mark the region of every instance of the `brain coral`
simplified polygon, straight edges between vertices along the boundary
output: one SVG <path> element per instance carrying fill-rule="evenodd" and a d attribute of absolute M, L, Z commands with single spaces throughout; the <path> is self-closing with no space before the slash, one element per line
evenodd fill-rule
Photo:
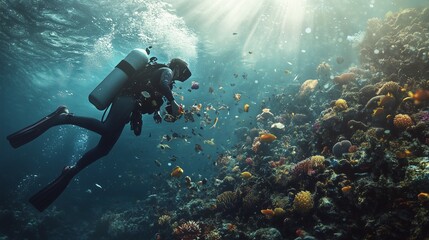
<path fill-rule="evenodd" d="M 400 91 L 401 88 L 399 84 L 395 82 L 391 81 L 384 83 L 382 87 L 377 91 L 377 95 L 385 95 L 389 93 L 394 94 L 392 95 L 397 95 Z"/>
<path fill-rule="evenodd" d="M 409 115 L 405 114 L 397 114 L 394 118 L 394 124 L 395 128 L 400 129 L 405 129 L 409 127 L 414 125 L 413 121 Z"/>
<path fill-rule="evenodd" d="M 226 191 L 217 196 L 216 201 L 216 202 L 218 209 L 226 211 L 236 208 L 237 198 L 238 200 L 237 194 L 234 192 L 230 191 Z"/>
<path fill-rule="evenodd" d="M 313 204 L 313 199 L 311 193 L 308 191 L 301 191 L 297 193 L 294 200 L 293 205 L 294 210 L 300 213 L 305 213 L 309 211 L 313 208 L 314 202 Z"/>
<path fill-rule="evenodd" d="M 343 140 L 339 142 L 338 142 L 334 145 L 332 149 L 332 153 L 333 153 L 335 157 L 339 158 L 340 157 L 345 153 L 347 153 L 351 145 L 352 145 L 350 141 L 348 140 Z"/>
<path fill-rule="evenodd" d="M 301 86 L 298 95 L 299 97 L 303 97 L 307 96 L 312 92 L 313 92 L 315 88 L 316 88 L 318 84 L 318 80 L 314 80 L 308 79 L 310 80 L 306 80 Z"/>
<path fill-rule="evenodd" d="M 338 84 L 342 85 L 347 84 L 355 80 L 356 78 L 355 74 L 353 73 L 344 73 L 338 76 L 334 77 L 333 81 L 337 84 Z"/>

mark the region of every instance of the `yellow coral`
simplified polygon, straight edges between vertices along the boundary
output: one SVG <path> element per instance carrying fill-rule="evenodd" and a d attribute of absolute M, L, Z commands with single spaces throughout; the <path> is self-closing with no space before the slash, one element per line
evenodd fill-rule
<path fill-rule="evenodd" d="M 310 211 L 313 207 L 314 203 L 313 204 L 313 199 L 311 193 L 308 191 L 300 191 L 300 192 L 296 194 L 294 199 L 293 206 L 294 210 L 300 213 L 305 213 Z"/>
<path fill-rule="evenodd" d="M 395 128 L 400 129 L 405 129 L 409 127 L 414 125 L 413 121 L 409 115 L 405 114 L 397 114 L 394 118 L 393 122 L 395 127 Z"/>
<path fill-rule="evenodd" d="M 312 156 L 310 159 L 312 167 L 319 168 L 323 168 L 324 166 L 325 157 L 320 155 L 314 155 L 316 156 Z"/>
<path fill-rule="evenodd" d="M 335 107 L 334 105 L 335 110 L 340 111 L 346 110 L 348 108 L 347 101 L 343 99 L 339 99 L 335 101 Z"/>
<path fill-rule="evenodd" d="M 165 215 L 161 215 L 158 219 L 158 224 L 160 225 L 164 225 L 169 223 L 171 219 L 171 216 L 164 214 Z"/>

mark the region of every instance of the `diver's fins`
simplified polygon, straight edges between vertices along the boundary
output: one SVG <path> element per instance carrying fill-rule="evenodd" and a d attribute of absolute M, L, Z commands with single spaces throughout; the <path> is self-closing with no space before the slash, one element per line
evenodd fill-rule
<path fill-rule="evenodd" d="M 44 188 L 30 198 L 29 201 L 35 208 L 42 212 L 51 204 L 52 204 L 65 189 L 69 183 L 77 173 L 77 169 L 74 167 L 65 167 L 62 172 L 60 176 Z"/>
<path fill-rule="evenodd" d="M 59 106 L 54 112 L 43 118 L 37 122 L 27 127 L 8 136 L 7 137 L 11 145 L 15 148 L 17 148 L 33 140 L 42 134 L 51 127 L 55 124 L 56 117 L 57 117 L 61 114 L 65 114 L 69 112 L 66 106 Z"/>

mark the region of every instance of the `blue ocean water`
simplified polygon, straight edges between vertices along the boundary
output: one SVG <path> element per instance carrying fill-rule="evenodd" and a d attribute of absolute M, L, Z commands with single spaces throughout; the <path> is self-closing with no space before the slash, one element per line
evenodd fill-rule
<path fill-rule="evenodd" d="M 264 108 L 270 108 L 269 99 L 275 95 L 282 94 L 287 97 L 294 95 L 304 80 L 317 78 L 316 67 L 323 61 L 331 64 L 333 75 L 359 63 L 357 45 L 365 31 L 368 19 L 375 17 L 384 17 L 386 13 L 410 7 L 428 7 L 426 1 L 347 1 L 329 0 L 285 1 L 281 0 L 265 1 L 198 1 L 112 0 L 94 1 L 26 1 L 2 0 L 0 6 L 0 115 L 2 119 L 0 131 L 0 211 L 22 211 L 32 217 L 15 217 L 13 233 L 0 227 L 0 239 L 19 239 L 18 229 L 31 225 L 31 221 L 41 216 L 28 205 L 27 199 L 59 174 L 64 166 L 75 163 L 83 153 L 94 146 L 100 138 L 96 134 L 74 126 L 62 126 L 53 128 L 34 141 L 18 149 L 13 149 L 6 140 L 6 136 L 40 119 L 61 105 L 65 105 L 75 114 L 100 119 L 103 113 L 88 102 L 88 94 L 132 49 L 152 46 L 151 56 L 156 56 L 162 64 L 178 56 L 188 61 L 193 75 L 188 81 L 176 84 L 174 91 L 184 98 L 176 97 L 186 107 L 201 103 L 206 110 L 210 118 L 218 118 L 217 126 L 211 128 L 213 122 L 205 123 L 203 117 L 195 117 L 196 122 L 185 122 L 183 118 L 174 123 L 155 124 L 151 116 L 144 115 L 142 136 L 136 137 L 127 125 L 121 137 L 109 155 L 96 162 L 79 174 L 55 204 L 54 208 L 66 216 L 67 230 L 61 234 L 45 229 L 32 239 L 87 239 L 87 234 L 74 231 L 84 225 L 87 231 L 106 212 L 112 209 L 124 209 L 143 201 L 153 194 L 176 195 L 180 188 L 171 184 L 170 171 L 179 165 L 195 182 L 206 178 L 213 182 L 217 173 L 215 162 L 219 154 L 229 152 L 238 142 L 233 132 L 239 127 L 256 127 L 255 117 Z M 162 137 L 174 133 L 182 136 L 167 143 L 171 149 L 159 149 Z M 191 81 L 199 81 L 200 89 L 191 90 Z M 196 143 L 202 146 L 203 152 L 194 151 Z M 243 104 L 250 104 L 249 112 L 243 112 Z M 338 56 L 343 57 L 344 63 L 335 63 Z M 240 102 L 233 98 L 236 93 L 241 94 Z M 52 229 L 66 229 L 53 223 Z M 203 141 L 214 139 L 214 146 Z"/>

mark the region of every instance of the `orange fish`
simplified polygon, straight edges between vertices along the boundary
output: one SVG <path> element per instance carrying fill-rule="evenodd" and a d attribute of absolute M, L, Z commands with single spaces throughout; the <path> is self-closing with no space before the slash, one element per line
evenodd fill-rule
<path fill-rule="evenodd" d="M 341 188 L 341 191 L 345 194 L 349 193 L 352 189 L 352 186 L 348 185 L 349 186 L 345 186 Z"/>
<path fill-rule="evenodd" d="M 429 90 L 419 89 L 414 93 L 410 91 L 408 93 L 408 97 L 405 98 L 401 101 L 404 102 L 408 100 L 414 100 L 414 104 L 418 105 L 419 104 L 424 101 L 428 101 L 429 99 Z"/>
<path fill-rule="evenodd" d="M 407 149 L 401 152 L 396 152 L 396 157 L 399 158 L 405 158 L 409 157 L 413 155 L 412 153 L 413 152 L 408 149 Z"/>
<path fill-rule="evenodd" d="M 260 140 L 261 142 L 265 142 L 270 143 L 277 139 L 278 138 L 274 135 L 269 133 L 262 133 L 264 134 L 260 134 Z"/>
<path fill-rule="evenodd" d="M 261 212 L 262 214 L 269 218 L 273 217 L 275 214 L 275 212 L 271 209 L 262 209 Z"/>
<path fill-rule="evenodd" d="M 250 108 L 249 104 L 245 104 L 243 108 L 244 112 L 248 112 L 249 110 L 249 106 Z"/>
<path fill-rule="evenodd" d="M 429 194 L 424 192 L 422 192 L 417 195 L 419 201 L 421 202 L 425 202 L 429 201 Z"/>

